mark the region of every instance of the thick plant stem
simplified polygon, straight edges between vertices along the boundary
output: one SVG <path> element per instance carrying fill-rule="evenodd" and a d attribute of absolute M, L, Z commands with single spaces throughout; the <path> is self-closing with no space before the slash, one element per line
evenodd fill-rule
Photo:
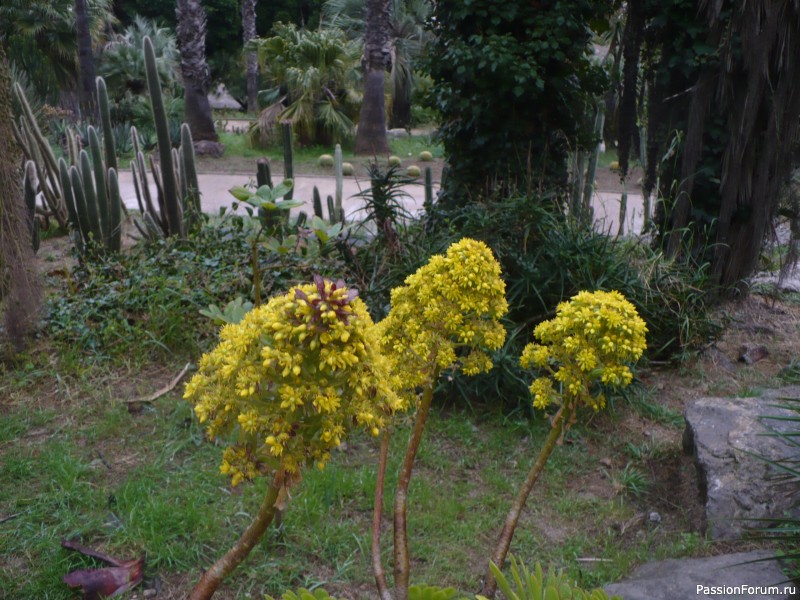
<path fill-rule="evenodd" d="M 563 431 L 565 421 L 571 417 L 572 410 L 562 407 L 556 414 L 553 419 L 550 432 L 541 450 L 537 459 L 530 469 L 526 480 L 522 486 L 508 514 L 495 551 L 492 561 L 501 570 L 507 554 L 519 519 L 528 497 L 534 485 L 538 479 L 560 438 Z M 496 591 L 497 583 L 491 569 L 487 567 L 482 595 L 490 599 L 494 597 Z"/>
<path fill-rule="evenodd" d="M 247 556 L 252 549 L 261 538 L 278 510 L 275 505 L 283 484 L 283 473 L 279 472 L 273 480 L 255 518 L 233 547 L 222 557 L 213 564 L 203 575 L 188 597 L 188 600 L 209 600 L 222 582 Z"/>
<path fill-rule="evenodd" d="M 381 600 L 392 600 L 386 581 L 385 574 L 381 558 L 380 540 L 382 523 L 383 499 L 390 436 L 387 431 L 382 437 L 376 484 L 375 499 L 373 517 L 371 550 L 373 570 L 379 594 Z"/>
<path fill-rule="evenodd" d="M 439 368 L 436 366 L 429 384 L 425 389 L 416 412 L 416 416 L 412 432 L 402 466 L 400 471 L 395 495 L 394 512 L 394 558 L 395 600 L 408 600 L 408 593 L 410 572 L 410 558 L 408 548 L 408 542 L 406 512 L 407 506 L 407 495 L 415 458 L 419 447 L 433 397 L 433 388 L 439 376 Z"/>

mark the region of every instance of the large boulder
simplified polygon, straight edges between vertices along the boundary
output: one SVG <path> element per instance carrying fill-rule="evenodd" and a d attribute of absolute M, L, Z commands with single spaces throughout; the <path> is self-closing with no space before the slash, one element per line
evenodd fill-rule
<path fill-rule="evenodd" d="M 795 597 L 795 585 L 781 583 L 787 580 L 775 560 L 766 560 L 775 556 L 770 551 L 752 551 L 739 553 L 692 559 L 672 559 L 644 564 L 635 570 L 631 577 L 621 582 L 605 586 L 605 591 L 610 595 L 619 595 L 624 600 L 698 600 L 741 597 L 750 600 L 787 600 Z"/>
<path fill-rule="evenodd" d="M 789 513 L 799 516 L 797 485 L 781 485 L 777 477 L 776 469 L 758 457 L 763 457 L 772 461 L 780 461 L 790 457 L 799 458 L 797 448 L 787 444 L 780 436 L 764 435 L 771 430 L 797 432 L 797 422 L 789 423 L 778 419 L 788 416 L 798 417 L 797 412 L 775 406 L 781 398 L 800 398 L 800 386 L 794 386 L 767 392 L 762 397 L 740 398 L 701 398 L 688 403 L 685 410 L 686 428 L 684 435 L 684 450 L 694 455 L 701 497 L 705 506 L 706 532 L 713 540 L 727 540 L 741 538 L 746 528 L 759 525 L 750 519 L 782 517 Z"/>

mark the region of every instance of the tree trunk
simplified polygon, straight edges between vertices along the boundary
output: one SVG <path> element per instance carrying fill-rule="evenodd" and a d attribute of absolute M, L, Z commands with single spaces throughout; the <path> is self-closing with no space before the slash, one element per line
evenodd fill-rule
<path fill-rule="evenodd" d="M 247 110 L 251 113 L 256 113 L 258 109 L 257 97 L 259 84 L 259 78 L 258 57 L 257 52 L 253 51 L 245 53 L 247 100 Z M 256 8 L 257 0 L 242 0 L 242 12 L 243 40 L 245 45 L 252 39 L 257 37 L 256 28 Z"/>
<path fill-rule="evenodd" d="M 740 32 L 742 47 L 749 49 L 736 60 L 737 48 L 724 47 L 714 109 L 727 115 L 730 138 L 722 156 L 720 187 L 721 202 L 712 270 L 719 284 L 726 289 L 734 289 L 756 269 L 767 229 L 777 210 L 779 188 L 790 174 L 792 149 L 796 143 L 800 118 L 800 10 L 797 4 L 772 0 L 753 6 L 745 3 L 733 13 L 734 29 Z M 722 25 L 724 21 L 714 7 L 709 6 L 709 22 Z"/>
<path fill-rule="evenodd" d="M 392 100 L 391 122 L 390 125 L 391 128 L 408 128 L 411 124 L 411 95 L 406 82 L 402 90 L 398 90 L 397 94 Z"/>
<path fill-rule="evenodd" d="M 92 39 L 90 29 L 90 19 L 87 0 L 75 0 L 75 10 L 78 54 L 80 75 L 80 85 L 79 90 L 80 106 L 83 117 L 92 120 L 96 120 L 95 78 L 95 72 L 92 49 Z"/>
<path fill-rule="evenodd" d="M 208 99 L 208 91 L 210 74 L 205 55 L 206 16 L 203 8 L 198 0 L 177 0 L 176 7 L 177 26 L 176 31 L 181 57 L 181 73 L 183 78 L 185 106 L 185 119 L 190 128 L 194 142 L 206 141 L 217 142 L 218 137 L 214 127 L 211 109 Z"/>
<path fill-rule="evenodd" d="M 13 114 L 12 110 L 10 70 L 3 45 L 0 43 L 0 299 L 6 298 L 4 318 L 6 335 L 16 350 L 21 350 L 28 335 L 36 324 L 41 303 L 41 292 L 31 242 L 31 223 L 24 204 L 21 185 L 21 155 L 12 132 Z"/>
<path fill-rule="evenodd" d="M 364 37 L 365 45 L 362 63 L 364 70 L 364 91 L 355 143 L 355 154 L 370 155 L 388 154 L 390 150 L 388 144 L 386 130 L 385 99 L 385 74 L 390 58 L 390 53 L 388 49 L 391 11 L 391 0 L 366 0 L 365 9 L 366 28 Z"/>

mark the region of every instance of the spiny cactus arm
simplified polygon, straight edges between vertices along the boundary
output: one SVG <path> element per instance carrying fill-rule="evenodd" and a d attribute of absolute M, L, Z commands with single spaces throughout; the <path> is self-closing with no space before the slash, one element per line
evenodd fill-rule
<path fill-rule="evenodd" d="M 186 189 L 186 194 L 184 197 L 184 211 L 187 221 L 186 226 L 188 230 L 194 229 L 200 222 L 199 218 L 202 210 L 201 205 L 201 197 L 196 167 L 194 147 L 190 129 L 188 125 L 184 123 L 181 127 L 181 153 L 184 181 Z"/>
<path fill-rule="evenodd" d="M 74 242 L 80 254 L 83 254 L 85 249 L 84 244 L 84 234 L 81 228 L 79 216 L 76 209 L 76 199 L 74 194 L 70 176 L 70 168 L 62 157 L 59 161 L 59 174 L 62 188 L 72 228 L 74 232 L 72 236 Z"/>
<path fill-rule="evenodd" d="M 142 200 L 142 196 L 138 174 L 137 170 L 136 161 L 131 161 L 130 166 L 132 177 L 133 184 L 138 206 L 141 214 L 144 215 L 147 211 L 144 205 Z"/>
<path fill-rule="evenodd" d="M 182 201 L 185 199 L 187 190 L 186 189 L 183 172 L 182 149 L 178 148 L 173 148 L 172 150 L 174 170 L 174 174 L 177 186 L 179 197 Z M 184 213 L 185 211 L 185 205 L 184 208 Z"/>
<path fill-rule="evenodd" d="M 424 206 L 428 212 L 433 208 L 433 192 L 432 171 L 431 167 L 425 167 L 425 176 L 424 191 L 425 195 Z"/>
<path fill-rule="evenodd" d="M 77 165 L 79 160 L 80 144 L 78 132 L 70 126 L 66 133 L 66 141 L 68 160 L 70 165 Z"/>
<path fill-rule="evenodd" d="M 34 160 L 28 160 L 33 166 L 38 182 L 38 186 L 43 195 L 46 204 L 49 210 L 48 215 L 52 215 L 62 227 L 66 226 L 66 217 L 59 209 L 62 203 L 57 198 L 52 188 L 48 183 L 45 173 L 42 166 Z M 59 185 L 59 195 L 64 196 Z"/>
<path fill-rule="evenodd" d="M 165 193 L 162 184 L 162 173 L 156 165 L 152 155 L 148 155 L 148 159 L 151 167 L 151 172 L 156 188 L 157 192 L 156 196 L 159 207 L 160 223 L 165 236 L 168 236 L 177 233 L 171 227 L 167 212 L 167 202 L 165 198 Z"/>
<path fill-rule="evenodd" d="M 335 206 L 337 217 L 337 222 L 344 224 L 343 195 L 343 162 L 341 146 L 336 143 L 334 155 L 335 179 Z"/>
<path fill-rule="evenodd" d="M 108 168 L 118 169 L 117 159 L 115 149 L 115 145 L 114 134 L 111 122 L 109 102 L 106 84 L 102 77 L 96 77 L 96 84 L 98 104 L 100 114 L 103 137 L 106 166 Z"/>
<path fill-rule="evenodd" d="M 122 229 L 121 224 L 122 206 L 122 202 L 117 173 L 115 168 L 109 168 L 107 173 L 108 177 L 109 226 L 107 248 L 115 253 L 121 251 L 121 237 Z"/>
<path fill-rule="evenodd" d="M 182 229 L 182 216 L 172 157 L 170 132 L 158 74 L 153 46 L 149 37 L 145 36 L 143 43 L 146 70 L 146 74 L 158 144 L 161 172 L 160 183 L 153 172 L 160 188 L 159 199 L 159 204 L 163 206 L 162 220 L 166 221 L 168 234 L 180 234 Z"/>
<path fill-rule="evenodd" d="M 104 165 L 103 156 L 101 150 L 99 137 L 96 130 L 93 126 L 89 126 L 88 130 L 89 146 L 95 183 L 95 188 L 99 218 L 99 224 L 102 235 L 101 242 L 104 246 L 108 246 L 110 237 L 109 219 L 110 203 L 106 182 L 107 173 Z"/>
<path fill-rule="evenodd" d="M 317 186 L 313 186 L 312 201 L 314 213 L 319 219 L 324 219 L 320 194 Z"/>
<path fill-rule="evenodd" d="M 103 230 L 101 226 L 99 206 L 97 192 L 94 186 L 94 179 L 89 154 L 83 149 L 80 154 L 80 172 L 82 185 L 82 189 L 85 200 L 86 212 L 88 218 L 89 228 L 95 243 L 100 244 L 104 244 Z"/>
<path fill-rule="evenodd" d="M 270 188 L 274 188 L 272 180 L 269 159 L 267 158 L 260 158 L 257 162 L 257 184 L 259 187 L 266 185 Z"/>
<path fill-rule="evenodd" d="M 48 141 L 41 131 L 35 117 L 22 88 L 18 82 L 14 86 L 14 92 L 21 107 L 25 118 L 38 147 L 42 154 L 42 158 L 46 161 L 48 170 L 53 173 L 56 173 L 58 169 L 55 155 Z"/>
<path fill-rule="evenodd" d="M 75 210 L 80 227 L 79 231 L 84 242 L 88 240 L 90 236 L 91 228 L 87 210 L 87 204 L 80 172 L 78 167 L 73 165 L 69 169 L 71 187 L 74 199 Z"/>
<path fill-rule="evenodd" d="M 144 154 L 140 149 L 139 144 L 138 133 L 135 127 L 131 127 L 131 137 L 136 163 L 136 172 L 140 180 L 140 188 L 141 196 L 137 193 L 137 199 L 143 216 L 148 211 L 160 224 L 161 220 L 157 213 L 153 204 L 148 182 Z M 146 208 L 141 208 L 143 203 Z"/>
<path fill-rule="evenodd" d="M 24 122 L 21 117 L 19 125 L 18 123 L 12 120 L 11 123 L 13 135 L 18 146 L 21 150 L 23 154 L 23 158 L 26 160 L 32 160 L 32 158 L 27 137 L 24 132 Z"/>
<path fill-rule="evenodd" d="M 36 219 L 36 190 L 34 184 L 34 178 L 36 177 L 35 166 L 30 160 L 25 164 L 23 180 L 23 191 L 27 214 L 29 230 L 31 234 L 32 246 L 34 253 L 38 251 L 40 243 L 39 228 Z"/>
<path fill-rule="evenodd" d="M 332 196 L 328 195 L 326 201 L 329 217 L 329 221 L 331 224 L 335 224 L 339 221 L 338 218 L 338 212 L 335 208 L 334 200 Z"/>
<path fill-rule="evenodd" d="M 70 175 L 70 168 L 64 158 L 59 158 L 59 175 L 62 191 L 63 189 L 64 197 L 68 212 L 70 224 L 78 233 L 82 238 L 83 234 L 81 227 L 79 217 L 77 213 Z"/>
<path fill-rule="evenodd" d="M 284 178 L 293 180 L 293 152 L 292 129 L 292 121 L 282 121 L 281 123 L 284 155 Z M 285 200 L 289 200 L 293 198 L 293 187 L 284 197 Z"/>

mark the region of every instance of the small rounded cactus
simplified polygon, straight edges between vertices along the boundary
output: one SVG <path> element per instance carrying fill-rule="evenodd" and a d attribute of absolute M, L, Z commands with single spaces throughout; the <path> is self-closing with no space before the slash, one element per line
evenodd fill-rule
<path fill-rule="evenodd" d="M 334 156 L 327 154 L 322 154 L 319 158 L 318 162 L 321 167 L 329 168 L 334 166 Z"/>
<path fill-rule="evenodd" d="M 419 156 L 419 159 L 424 162 L 429 162 L 433 160 L 433 156 L 431 152 L 426 150 L 427 151 L 422 151 Z"/>
<path fill-rule="evenodd" d="M 345 176 L 352 176 L 354 173 L 354 168 L 352 164 L 347 162 L 343 162 L 345 163 L 342 163 L 342 174 Z"/>
<path fill-rule="evenodd" d="M 617 161 L 612 161 L 609 165 L 609 169 L 613 172 L 620 172 L 621 170 L 620 163 Z"/>
<path fill-rule="evenodd" d="M 421 171 L 419 167 L 415 165 L 411 165 L 406 169 L 406 173 L 409 177 L 413 177 L 415 178 L 420 176 L 421 175 Z"/>
<path fill-rule="evenodd" d="M 401 159 L 397 156 L 392 155 L 394 156 L 389 156 L 388 161 L 388 165 L 391 167 L 399 167 L 401 164 Z"/>

